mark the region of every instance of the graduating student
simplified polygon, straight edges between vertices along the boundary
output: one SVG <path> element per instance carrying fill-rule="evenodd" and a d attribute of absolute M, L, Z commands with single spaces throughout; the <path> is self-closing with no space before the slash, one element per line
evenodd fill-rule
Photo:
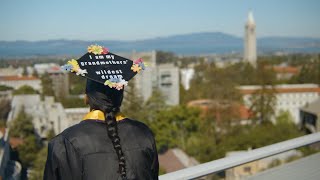
<path fill-rule="evenodd" d="M 123 99 L 123 88 L 132 77 L 145 68 L 144 62 L 140 59 L 136 61 L 132 61 L 108 52 L 107 49 L 97 45 L 88 46 L 88 52 L 78 60 L 70 60 L 63 68 L 76 74 L 87 78 L 85 102 L 90 106 L 90 111 L 80 123 L 68 128 L 51 140 L 48 146 L 48 154 L 44 174 L 44 180 L 129 180 L 133 179 L 142 180 L 147 180 L 158 179 L 158 172 L 159 168 L 158 157 L 154 137 L 150 129 L 143 123 L 124 116 L 120 111 L 121 104 Z"/>

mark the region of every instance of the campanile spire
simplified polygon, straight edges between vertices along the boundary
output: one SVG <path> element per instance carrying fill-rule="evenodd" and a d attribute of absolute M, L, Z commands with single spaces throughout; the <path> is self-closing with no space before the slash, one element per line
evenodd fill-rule
<path fill-rule="evenodd" d="M 248 16 L 247 23 L 246 21 L 245 28 L 244 47 L 244 61 L 251 63 L 254 66 L 256 66 L 257 55 L 256 50 L 256 26 L 253 15 L 252 11 L 249 11 Z"/>

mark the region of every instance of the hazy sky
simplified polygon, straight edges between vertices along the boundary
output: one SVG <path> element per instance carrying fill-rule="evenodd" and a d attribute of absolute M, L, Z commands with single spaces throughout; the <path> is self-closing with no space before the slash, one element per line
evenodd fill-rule
<path fill-rule="evenodd" d="M 244 30 L 244 25 L 249 9 L 253 11 L 254 16 L 257 26 L 257 37 L 270 36 L 285 36 L 316 37 L 320 38 L 320 0 L 314 0 L 200 0 L 161 0 L 157 1 L 151 0 L 82 0 L 2 0 L 0 3 L 0 40 L 27 40 L 68 39 L 91 40 L 131 40 L 152 38 L 172 35 L 199 32 L 223 32 L 242 37 Z"/>

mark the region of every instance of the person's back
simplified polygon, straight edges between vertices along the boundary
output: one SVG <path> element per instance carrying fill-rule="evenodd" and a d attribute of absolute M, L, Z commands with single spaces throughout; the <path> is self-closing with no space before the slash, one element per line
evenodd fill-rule
<path fill-rule="evenodd" d="M 120 111 L 121 106 L 124 94 L 124 88 L 130 79 L 136 75 L 139 71 L 145 68 L 144 62 L 140 59 L 134 62 L 124 58 L 108 52 L 107 49 L 96 45 L 88 46 L 88 52 L 78 60 L 71 60 L 64 66 L 64 69 L 87 78 L 85 102 L 90 107 L 90 111 L 79 124 L 73 126 L 67 129 L 51 140 L 48 146 L 48 155 L 44 175 L 44 180 L 124 180 L 137 179 L 141 180 L 146 179 L 150 180 L 158 178 L 159 162 L 155 142 L 153 135 L 147 126 L 140 122 L 125 118 Z M 105 57 L 109 61 L 104 61 Z"/>
<path fill-rule="evenodd" d="M 118 158 L 111 141 L 106 134 L 106 129 L 103 121 L 95 120 L 85 120 L 74 126 L 69 128 L 52 140 L 49 145 L 49 152 L 50 154 L 56 162 L 47 163 L 48 165 L 53 164 L 59 164 L 59 167 L 46 167 L 45 179 L 75 179 L 92 180 L 121 179 L 118 169 Z M 152 134 L 148 127 L 142 123 L 131 119 L 126 118 L 118 122 L 119 136 L 121 140 L 121 145 L 126 161 L 126 169 L 127 179 L 136 179 L 143 180 L 158 179 L 158 159 L 154 139 Z"/>

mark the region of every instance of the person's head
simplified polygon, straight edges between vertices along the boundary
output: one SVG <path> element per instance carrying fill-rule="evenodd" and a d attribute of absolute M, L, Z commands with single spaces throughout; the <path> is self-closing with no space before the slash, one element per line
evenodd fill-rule
<path fill-rule="evenodd" d="M 109 88 L 109 87 L 102 84 L 89 79 L 87 79 L 86 88 L 86 103 L 90 105 L 90 110 L 100 110 L 106 113 L 110 113 L 115 109 L 119 111 L 123 98 L 123 89 L 119 90 L 118 90 L 114 88 Z"/>
<path fill-rule="evenodd" d="M 116 119 L 116 114 L 120 111 L 120 107 L 123 99 L 123 89 L 119 90 L 114 88 L 110 88 L 100 83 L 87 79 L 86 90 L 86 103 L 90 105 L 90 110 L 100 110 L 104 112 L 105 116 L 105 121 L 108 135 L 112 142 L 114 148 L 118 157 L 119 165 L 119 172 L 122 178 L 122 179 L 126 179 L 126 167 L 125 158 L 121 147 L 120 140 L 118 133 L 118 129 Z"/>
<path fill-rule="evenodd" d="M 119 159 L 119 171 L 123 179 L 126 179 L 125 162 L 123 153 L 121 148 L 116 119 L 116 114 L 119 112 L 123 97 L 123 88 L 128 85 L 128 81 L 141 71 L 145 69 L 146 65 L 141 58 L 134 61 L 109 52 L 107 48 L 97 45 L 89 45 L 87 51 L 83 56 L 76 60 L 74 59 L 69 60 L 65 65 L 61 66 L 62 69 L 74 73 L 79 76 L 87 78 L 86 93 L 86 97 L 85 102 L 90 105 L 90 110 L 100 110 L 104 112 L 108 135 L 112 142 Z"/>

